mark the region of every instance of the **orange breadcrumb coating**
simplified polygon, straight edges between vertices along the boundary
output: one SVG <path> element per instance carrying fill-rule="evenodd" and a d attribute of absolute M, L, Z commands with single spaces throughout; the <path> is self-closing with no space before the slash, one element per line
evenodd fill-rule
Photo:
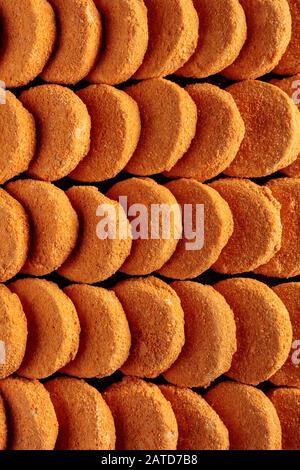
<path fill-rule="evenodd" d="M 179 435 L 177 449 L 180 450 L 229 450 L 229 438 L 227 429 L 217 414 L 200 395 L 186 388 L 165 385 L 161 385 L 160 389 L 164 396 L 171 404 L 177 420 Z"/>
<path fill-rule="evenodd" d="M 212 407 L 218 414 L 228 429 L 229 433 L 230 450 L 281 450 L 282 439 L 280 422 L 275 409 L 272 403 L 262 391 L 251 386 L 232 382 L 223 382 L 212 388 L 204 397 Z"/>
<path fill-rule="evenodd" d="M 236 351 L 236 328 L 232 311 L 224 298 L 212 287 L 189 281 L 181 281 L 170 284 L 179 296 L 184 313 L 185 327 L 185 343 L 177 360 L 164 375 L 166 380 L 181 387 L 206 387 L 217 378 L 230 369 L 233 355 Z"/>
<path fill-rule="evenodd" d="M 96 377 L 100 378 L 112 375 L 117 370 L 121 367 L 128 357 L 131 344 L 131 337 L 127 319 L 121 304 L 114 293 L 103 288 L 85 285 L 78 285 L 74 284 L 69 286 L 64 289 L 65 294 L 71 299 L 75 306 L 78 314 L 81 328 L 79 348 L 78 352 L 74 360 L 64 367 L 60 372 L 66 374 L 84 378 L 89 378 Z"/>
<path fill-rule="evenodd" d="M 117 201 L 120 196 L 127 196 L 128 209 L 134 204 L 141 204 L 145 205 L 148 219 L 148 239 L 137 239 L 133 240 L 132 249 L 128 258 L 120 269 L 124 273 L 132 275 L 144 275 L 149 274 L 161 268 L 170 258 L 175 251 L 182 228 L 180 208 L 175 198 L 167 188 L 158 184 L 153 180 L 149 178 L 131 178 L 117 183 L 108 191 L 107 196 Z M 170 211 L 170 232 L 167 237 L 163 238 L 162 234 L 163 226 L 163 222 L 160 218 L 159 224 L 159 229 L 158 238 L 151 238 L 151 227 L 154 222 L 151 213 L 151 204 L 161 205 L 164 204 Z M 144 223 L 145 221 L 143 213 L 141 218 Z"/>
<path fill-rule="evenodd" d="M 300 0 L 288 0 L 288 2 L 292 19 L 292 36 L 286 51 L 278 64 L 273 71 L 274 72 L 280 75 L 292 75 L 300 72 Z"/>
<path fill-rule="evenodd" d="M 39 381 L 13 377 L 10 377 L 0 381 L 0 392 L 4 401 L 5 406 L 7 413 L 7 422 L 9 435 L 8 446 L 8 450 L 53 450 L 55 446 L 58 433 L 58 424 L 54 408 L 50 398 L 49 394 L 45 388 Z"/>
<path fill-rule="evenodd" d="M 189 94 L 182 88 L 178 85 L 165 79 L 160 78 L 143 81 L 124 90 L 138 103 L 141 117 L 141 134 L 139 142 L 133 155 L 125 169 L 129 173 L 141 176 L 145 176 L 157 174 L 166 170 L 170 170 L 186 152 L 190 146 L 196 132 L 197 114 L 197 110 L 196 105 Z"/>
<path fill-rule="evenodd" d="M 10 1 L 4 0 L 0 0 L 1 20 L 1 46 L 0 79 L 5 82 L 7 88 L 13 88 L 25 85 L 38 76 L 42 71 L 50 56 L 53 49 L 56 35 L 56 29 L 55 16 L 50 4 L 45 0 L 16 0 Z"/>
<path fill-rule="evenodd" d="M 245 11 L 247 27 L 247 38 L 245 44 L 236 60 L 222 72 L 225 77 L 234 80 L 256 79 L 272 71 L 285 53 L 291 38 L 292 28 L 292 23 L 288 0 L 238 0 Z"/>
<path fill-rule="evenodd" d="M 7 429 L 6 414 L 3 400 L 0 395 L 0 450 L 4 450 L 6 449 L 7 441 Z"/>
<path fill-rule="evenodd" d="M 196 134 L 189 149 L 170 171 L 164 173 L 168 177 L 187 177 L 194 178 L 200 181 L 206 181 L 216 176 L 225 170 L 235 158 L 245 134 L 245 126 L 236 104 L 232 96 L 228 92 L 210 84 L 201 84 L 189 85 L 185 89 L 191 96 L 197 107 L 198 117 Z M 218 119 L 215 118 L 217 113 Z"/>
<path fill-rule="evenodd" d="M 149 34 L 149 41 L 147 50 L 142 64 L 134 76 L 135 79 L 146 79 L 162 77 L 172 74 L 188 60 L 194 52 L 196 48 L 198 40 L 199 19 L 192 0 L 144 0 L 147 10 Z"/>
<path fill-rule="evenodd" d="M 191 179 L 179 179 L 165 185 L 166 188 L 170 190 L 180 205 L 183 213 L 183 226 L 185 226 L 184 220 L 186 216 L 185 211 L 188 203 L 192 209 L 193 215 L 193 229 L 198 231 L 197 237 L 199 237 L 201 226 L 203 223 L 204 235 L 204 246 L 197 248 L 196 244 L 191 250 L 187 250 L 187 244 L 196 243 L 196 238 L 191 241 L 184 236 L 178 243 L 175 252 L 167 263 L 158 271 L 161 275 L 175 279 L 180 279 L 195 278 L 207 270 L 216 262 L 231 236 L 233 232 L 233 219 L 231 211 L 226 201 L 214 189 L 195 180 Z M 204 204 L 204 215 L 200 216 L 197 222 L 197 204 Z"/>
<path fill-rule="evenodd" d="M 88 153 L 90 145 L 90 138 L 91 120 L 86 106 L 74 92 L 68 88 L 57 85 L 40 85 L 42 86 L 33 87 L 25 91 L 20 95 L 20 99 L 23 104 L 35 117 L 39 139 L 35 154 L 27 172 L 30 177 L 47 181 L 56 181 L 68 175 Z"/>
<path fill-rule="evenodd" d="M 270 260 L 280 248 L 281 244 L 282 227 L 280 216 L 280 205 L 268 188 L 262 187 L 248 180 L 228 178 L 216 181 L 210 185 L 213 188 L 227 201 L 233 215 L 234 231 L 228 243 L 223 250 L 219 258 L 213 266 L 213 270 L 226 274 L 236 274 L 250 271 Z"/>
<path fill-rule="evenodd" d="M 18 280 L 8 285 L 11 291 L 18 295 L 22 304 L 27 319 L 28 335 L 25 356 L 20 367 L 17 372 L 18 375 L 31 379 L 42 379 L 48 377 L 56 372 L 75 357 L 79 344 L 80 325 L 76 310 L 70 299 L 59 289 L 57 285 L 49 281 L 42 279 L 25 278 Z"/>
<path fill-rule="evenodd" d="M 233 379 L 247 384 L 256 385 L 269 379 L 274 373 L 280 369 L 287 359 L 291 348 L 292 338 L 292 327 L 288 311 L 278 296 L 265 284 L 254 279 L 240 278 L 234 278 L 219 282 L 214 286 L 225 298 L 232 309 L 237 329 L 237 350 L 233 357 L 231 367 L 227 375 Z"/>
<path fill-rule="evenodd" d="M 78 234 L 78 218 L 69 200 L 63 191 L 51 183 L 27 179 L 28 180 L 19 180 L 9 183 L 6 187 L 7 191 L 23 205 L 29 217 L 31 229 L 30 236 L 30 248 L 26 262 L 22 268 L 22 273 L 38 276 L 42 276 L 51 273 L 60 266 L 68 257 L 74 248 Z"/>
<path fill-rule="evenodd" d="M 1 126 L 0 143 L 1 152 L 0 161 L 0 184 L 4 183 L 10 179 L 27 170 L 35 152 L 36 138 L 35 124 L 33 116 L 25 109 L 20 101 L 10 92 L 6 89 L 5 94 L 5 104 L 0 104 L 0 128 Z"/>
<path fill-rule="evenodd" d="M 274 292 L 278 295 L 285 305 L 289 313 L 293 331 L 293 341 L 299 341 L 300 335 L 300 318 L 299 314 L 300 308 L 300 283 L 296 282 L 289 283 L 281 284 L 273 288 Z M 276 385 L 300 387 L 300 365 L 293 362 L 293 354 L 295 353 L 297 360 L 298 356 L 297 347 L 296 349 L 292 347 L 289 357 L 279 371 L 274 374 L 269 380 Z"/>
<path fill-rule="evenodd" d="M 293 388 L 278 388 L 272 390 L 267 394 L 276 409 L 281 424 L 282 432 L 282 446 L 283 450 L 300 450 L 300 437 L 299 433 L 300 419 L 300 390 Z"/>
<path fill-rule="evenodd" d="M 180 69 L 176 73 L 187 77 L 204 78 L 220 72 L 235 61 L 241 50 L 245 42 L 247 33 L 245 14 L 240 4 L 237 0 L 194 0 L 194 5 L 197 11 L 199 18 L 199 33 L 198 44 L 195 52 L 186 64 Z"/>
<path fill-rule="evenodd" d="M 281 205 L 281 220 L 283 229 L 282 236 L 281 247 L 279 251 L 275 253 L 268 263 L 261 266 L 256 270 L 257 273 L 272 277 L 287 278 L 293 277 L 300 274 L 300 179 L 292 178 L 281 178 L 269 181 L 266 186 Z"/>
<path fill-rule="evenodd" d="M 56 446 L 56 450 L 114 450 L 115 446 L 115 428 L 112 415 L 108 407 L 99 392 L 93 387 L 81 380 L 63 377 L 59 377 L 46 382 L 45 386 L 49 393 L 55 409 L 59 425 L 59 431 Z"/>
<path fill-rule="evenodd" d="M 101 18 L 93 0 L 48 0 L 54 10 L 59 29 L 59 33 L 54 50 L 40 77 L 47 82 L 61 84 L 75 84 L 84 78 L 91 70 L 95 63 L 100 48 L 102 31 Z"/>
<path fill-rule="evenodd" d="M 69 176 L 74 179 L 79 181 L 90 182 L 102 181 L 115 177 L 126 165 L 132 156 L 136 148 L 140 136 L 141 128 L 140 116 L 138 107 L 136 103 L 129 95 L 122 91 L 108 85 L 92 85 L 79 91 L 77 94 L 86 105 L 92 121 L 90 151 Z"/>
<path fill-rule="evenodd" d="M 249 80 L 231 86 L 227 89 L 232 95 L 235 100 L 244 121 L 246 130 L 244 138 L 236 157 L 231 164 L 225 171 L 226 175 L 250 178 L 267 176 L 287 166 L 296 160 L 299 152 L 300 117 L 297 108 L 287 94 L 273 85 L 259 81 Z"/>
<path fill-rule="evenodd" d="M 0 188 L 0 218 L 1 222 L 0 229 L 0 244 L 1 248 L 0 255 L 0 282 L 4 282 L 10 279 L 19 273 L 25 262 L 28 253 L 29 245 L 29 223 L 27 215 L 22 205 L 13 197 L 4 190 Z"/>
<path fill-rule="evenodd" d="M 155 378 L 170 367 L 179 355 L 184 343 L 184 314 L 178 297 L 175 291 L 164 282 L 152 276 L 145 278 L 138 278 L 128 279 L 117 284 L 113 289 L 121 303 L 127 317 L 132 337 L 132 342 L 129 357 L 120 370 L 125 374 L 140 377 Z"/>
<path fill-rule="evenodd" d="M 129 224 L 125 214 L 123 210 L 119 204 L 100 193 L 96 187 L 90 186 L 73 186 L 66 193 L 80 220 L 79 236 L 77 245 L 67 260 L 58 270 L 59 274 L 71 281 L 82 283 L 92 283 L 100 282 L 110 277 L 118 271 L 130 253 L 132 242 Z M 102 219 L 96 215 L 98 207 L 106 204 L 111 207 L 116 213 L 116 238 L 99 239 L 96 232 L 97 225 Z M 121 237 L 119 234 L 119 227 L 121 233 Z"/>
<path fill-rule="evenodd" d="M 299 97 L 300 97 L 299 91 L 300 87 L 300 74 L 294 76 L 280 80 L 272 80 L 271 83 L 276 86 L 283 90 L 294 102 L 297 106 L 300 112 L 300 101 Z M 288 176 L 293 177 L 300 177 L 300 142 L 299 145 L 299 151 L 297 159 L 291 164 L 285 168 L 281 169 L 281 172 Z M 300 121 L 300 113 L 298 113 L 298 117 Z M 299 134 L 299 141 L 300 139 L 300 132 Z"/>
<path fill-rule="evenodd" d="M 176 419 L 170 403 L 165 399 L 158 386 L 144 381 L 140 379 L 130 378 L 124 378 L 122 382 L 116 383 L 104 391 L 104 398 L 111 410 L 115 421 L 116 431 L 116 450 L 176 450 L 178 435 L 178 429 Z"/>
<path fill-rule="evenodd" d="M 87 80 L 92 83 L 103 83 L 111 85 L 115 85 L 127 81 L 135 73 L 142 63 L 148 44 L 148 34 L 147 11 L 143 0 L 105 0 L 93 0 L 100 13 L 104 24 L 104 34 L 102 47 L 100 50 L 98 59 L 95 66 L 89 74 Z"/>
<path fill-rule="evenodd" d="M 4 379 L 18 370 L 22 362 L 24 357 L 27 339 L 27 321 L 20 301 L 17 295 L 13 294 L 6 286 L 0 284 L 0 339 L 3 343 L 3 350 L 4 356 L 0 362 L 0 379 Z"/>

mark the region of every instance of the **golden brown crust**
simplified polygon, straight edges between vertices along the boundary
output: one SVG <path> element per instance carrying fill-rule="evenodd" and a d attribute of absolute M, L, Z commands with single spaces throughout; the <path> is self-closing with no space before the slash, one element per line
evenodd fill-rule
<path fill-rule="evenodd" d="M 300 274 L 300 185 L 300 179 L 292 178 L 282 178 L 269 181 L 266 186 L 270 189 L 274 197 L 278 200 L 281 205 L 282 238 L 280 250 L 271 258 L 267 264 L 259 267 L 255 272 L 273 277 L 286 278 L 293 277 Z"/>
<path fill-rule="evenodd" d="M 213 265 L 213 269 L 218 272 L 229 274 L 235 274 L 250 271 L 261 265 L 272 258 L 276 252 L 280 249 L 282 229 L 280 217 L 280 205 L 272 195 L 271 191 L 264 187 L 261 187 L 250 181 L 241 179 L 231 179 L 227 178 L 214 182 L 210 186 L 219 192 L 222 197 L 227 201 L 232 212 L 233 216 L 234 229 L 233 234 L 228 243 L 223 250 L 217 262 Z"/>
<path fill-rule="evenodd" d="M 127 317 L 132 337 L 132 342 L 129 357 L 120 370 L 125 374 L 140 377 L 155 378 L 168 369 L 178 357 L 184 343 L 184 314 L 178 297 L 175 291 L 164 282 L 154 277 L 128 279 L 117 284 L 113 289 L 123 307 Z"/>
<path fill-rule="evenodd" d="M 215 287 L 225 298 L 232 309 L 237 327 L 237 350 L 233 357 L 231 367 L 227 375 L 235 380 L 248 384 L 256 385 L 267 380 L 282 367 L 288 357 L 292 341 L 292 327 L 287 309 L 277 295 L 266 285 L 254 279 L 234 278 L 217 283 Z"/>
<path fill-rule="evenodd" d="M 299 112 L 300 110 L 299 90 L 300 86 L 300 74 L 299 74 L 292 77 L 286 78 L 282 80 L 272 80 L 271 83 L 276 86 L 283 90 L 293 101 L 297 106 Z M 281 172 L 290 177 L 300 177 L 300 143 L 299 145 L 299 151 L 297 159 L 291 164 L 285 168 L 281 169 Z M 300 113 L 298 113 L 298 118 L 300 122 Z"/>
<path fill-rule="evenodd" d="M 39 381 L 10 377 L 0 381 L 0 392 L 4 401 L 7 412 L 8 426 L 10 431 L 8 446 L 8 450 L 53 450 L 56 442 L 58 431 L 58 424 L 55 412 L 49 394 L 43 385 Z"/>
<path fill-rule="evenodd" d="M 29 247 L 29 223 L 27 215 L 22 205 L 17 200 L 12 197 L 4 190 L 0 188 L 0 218 L 1 222 L 0 229 L 0 244 L 1 248 L 0 257 L 0 282 L 4 282 L 10 279 L 20 272 L 26 260 Z"/>
<path fill-rule="evenodd" d="M 126 88 L 126 92 L 136 101 L 139 107 L 141 118 L 141 134 L 139 142 L 133 155 L 125 169 L 130 173 L 141 176 L 153 175 L 171 169 L 176 163 L 185 153 L 188 149 L 195 135 L 197 119 L 197 109 L 195 104 L 189 94 L 182 88 L 178 85 L 165 79 L 159 78 L 144 81 L 130 87 Z"/>
<path fill-rule="evenodd" d="M 129 378 L 124 378 L 121 383 L 116 383 L 109 387 L 104 393 L 104 398 L 111 410 L 115 421 L 117 439 L 116 444 L 116 450 L 176 450 L 178 435 L 178 429 L 176 419 L 170 403 L 165 398 L 157 386 L 139 379 Z"/>
<path fill-rule="evenodd" d="M 104 44 L 99 53 L 99 57 L 98 61 L 86 79 L 92 83 L 103 83 L 111 85 L 115 85 L 127 81 L 135 73 L 142 63 L 148 44 L 148 34 L 147 11 L 143 0 L 101 0 L 94 0 L 95 4 L 99 11 L 104 24 Z"/>
<path fill-rule="evenodd" d="M 183 281 L 171 283 L 171 286 L 179 296 L 184 313 L 185 327 L 185 343 L 177 360 L 164 375 L 165 379 L 174 384 L 183 387 L 206 387 L 218 377 L 229 370 L 232 361 L 232 357 L 236 350 L 236 329 L 233 314 L 229 306 L 221 295 L 210 286 L 206 286 L 196 282 Z"/>
<path fill-rule="evenodd" d="M 288 0 L 288 2 L 292 19 L 292 33 L 291 40 L 285 52 L 278 65 L 275 67 L 274 72 L 280 75 L 292 75 L 300 72 L 300 7 L 300 0 Z"/>
<path fill-rule="evenodd" d="M 300 437 L 299 433 L 300 421 L 300 390 L 292 388 L 277 388 L 279 389 L 274 389 L 269 392 L 268 396 L 276 409 L 281 424 L 282 432 L 282 450 L 300 450 Z"/>
<path fill-rule="evenodd" d="M 299 340 L 300 336 L 300 318 L 299 314 L 300 308 L 300 283 L 296 282 L 292 282 L 279 285 L 273 288 L 274 292 L 278 295 L 285 305 L 289 313 L 293 331 L 293 342 Z M 276 385 L 300 387 L 300 366 L 293 362 L 293 354 L 296 353 L 296 359 L 298 359 L 297 348 L 296 350 L 292 348 L 289 356 L 282 368 L 271 377 L 270 381 Z"/>
<path fill-rule="evenodd" d="M 271 402 L 262 391 L 253 387 L 233 382 L 223 382 L 210 390 L 204 397 L 208 402 L 219 415 L 229 432 L 230 450 L 281 450 L 281 428 L 278 416 L 274 407 Z"/>
<path fill-rule="evenodd" d="M 139 110 L 137 104 L 129 95 L 122 91 L 108 85 L 92 85 L 84 89 L 80 90 L 77 94 L 87 106 L 92 121 L 91 134 L 91 142 L 90 151 L 69 176 L 74 179 L 79 181 L 90 182 L 101 181 L 115 177 L 126 165 L 132 156 L 137 146 L 141 130 L 141 124 Z"/>
<path fill-rule="evenodd" d="M 78 314 L 81 328 L 79 349 L 75 359 L 62 369 L 61 373 L 75 376 L 83 378 L 89 378 L 96 377 L 100 378 L 112 375 L 117 370 L 122 366 L 128 357 L 131 344 L 131 337 L 127 319 L 121 304 L 114 293 L 103 288 L 84 285 L 71 285 L 64 289 L 65 294 L 71 299 L 75 306 Z"/>
<path fill-rule="evenodd" d="M 133 240 L 132 249 L 128 258 L 122 266 L 120 270 L 126 274 L 135 275 L 144 275 L 149 274 L 159 269 L 170 259 L 176 248 L 182 227 L 180 210 L 176 200 L 170 191 L 166 188 L 158 184 L 153 180 L 149 178 L 130 178 L 114 185 L 108 192 L 107 196 L 115 200 L 122 196 L 127 196 L 128 209 L 135 204 L 141 204 L 145 205 L 148 219 L 148 239 L 137 239 Z M 162 236 L 163 223 L 159 222 L 159 239 L 151 238 L 151 205 L 155 205 L 165 204 L 170 210 L 170 231 L 166 240 Z M 132 220 L 139 216 L 137 212 L 136 217 L 128 217 Z M 144 213 L 141 217 L 144 225 Z"/>
<path fill-rule="evenodd" d="M 6 187 L 7 191 L 21 203 L 28 214 L 31 226 L 31 241 L 29 253 L 25 264 L 22 268 L 23 273 L 39 276 L 45 275 L 50 273 L 62 265 L 74 248 L 78 234 L 78 218 L 67 197 L 63 191 L 52 184 L 47 182 L 38 181 L 27 179 L 9 183 Z"/>
<path fill-rule="evenodd" d="M 147 10 L 149 34 L 149 41 L 147 50 L 142 64 L 134 76 L 135 79 L 146 79 L 162 77 L 172 74 L 188 60 L 194 52 L 196 48 L 198 40 L 199 19 L 192 0 L 144 0 Z"/>
<path fill-rule="evenodd" d="M 18 370 L 24 357 L 27 339 L 27 321 L 19 298 L 14 294 L 4 285 L 0 285 L 0 337 L 1 343 L 0 366 L 0 379 L 4 379 Z"/>
<path fill-rule="evenodd" d="M 32 115 L 25 109 L 20 101 L 10 92 L 6 89 L 5 94 L 5 104 L 0 104 L 0 125 L 1 129 L 0 140 L 1 153 L 0 162 L 0 184 L 4 183 L 13 177 L 27 170 L 30 163 L 34 155 L 36 142 L 35 123 Z"/>
<path fill-rule="evenodd" d="M 166 399 L 170 402 L 177 421 L 179 434 L 177 448 L 179 450 L 229 450 L 229 438 L 227 429 L 217 414 L 200 395 L 186 388 L 181 388 L 173 386 L 161 385 L 160 389 Z"/>
<path fill-rule="evenodd" d="M 118 271 L 130 253 L 132 243 L 129 225 L 128 221 L 124 212 L 120 205 L 100 193 L 96 187 L 90 186 L 74 186 L 66 192 L 71 203 L 78 215 L 80 222 L 79 236 L 77 244 L 72 253 L 64 264 L 58 270 L 59 274 L 73 282 L 86 283 L 92 283 L 100 282 L 110 277 Z M 99 239 L 97 235 L 97 224 L 103 219 L 96 215 L 99 206 L 108 205 L 116 215 L 116 233 L 114 238 Z M 109 218 L 110 221 L 114 219 Z"/>
<path fill-rule="evenodd" d="M 91 120 L 85 105 L 73 91 L 67 88 L 57 85 L 40 85 L 42 86 L 33 87 L 21 94 L 20 99 L 26 108 L 32 113 L 35 118 L 39 135 L 39 139 L 35 155 L 31 163 L 27 172 L 31 177 L 47 181 L 55 181 L 68 175 L 88 153 L 90 144 L 90 138 Z"/>
<path fill-rule="evenodd" d="M 203 78 L 220 72 L 226 67 L 233 63 L 238 56 L 246 40 L 246 20 L 244 12 L 240 4 L 237 0 L 194 0 L 194 5 L 197 11 L 199 18 L 199 33 L 198 44 L 195 52 L 186 64 L 175 73 L 188 77 Z"/>
<path fill-rule="evenodd" d="M 168 177 L 185 177 L 194 178 L 200 181 L 206 181 L 216 176 L 225 170 L 235 158 L 245 134 L 245 127 L 241 116 L 233 97 L 227 92 L 214 85 L 202 83 L 204 84 L 189 85 L 185 89 L 190 95 L 197 107 L 198 117 L 196 134 L 192 142 L 190 147 L 185 154 L 175 165 L 172 169 L 164 174 Z M 218 119 L 215 118 L 217 112 Z"/>
<path fill-rule="evenodd" d="M 224 247 L 225 247 L 233 232 L 233 220 L 231 211 L 226 201 L 213 189 L 192 179 L 179 179 L 165 185 L 172 193 L 181 207 L 183 215 L 183 226 L 187 210 L 185 205 L 189 204 L 192 209 L 193 215 L 193 229 L 195 231 L 196 221 L 198 225 L 197 230 L 199 237 L 202 223 L 204 231 L 204 244 L 201 248 L 188 250 L 187 244 L 196 244 L 196 238 L 189 240 L 184 236 L 178 243 L 175 252 L 167 263 L 158 271 L 161 275 L 175 279 L 180 279 L 195 278 L 211 267 L 218 259 Z M 197 221 L 197 204 L 204 206 L 204 216 Z"/>
<path fill-rule="evenodd" d="M 25 356 L 17 373 L 21 376 L 31 379 L 42 379 L 48 377 L 56 372 L 75 357 L 78 349 L 79 343 L 80 325 L 76 310 L 72 302 L 54 283 L 41 279 L 26 278 L 17 280 L 9 285 L 10 290 L 19 296 L 27 319 L 28 335 Z"/>
<path fill-rule="evenodd" d="M 6 449 L 7 441 L 7 429 L 6 414 L 3 400 L 0 395 L 0 450 L 4 450 Z"/>
<path fill-rule="evenodd" d="M 217 378 L 230 369 L 232 357 L 236 350 L 236 329 L 233 314 L 225 299 L 212 287 L 203 285 L 197 282 L 179 281 L 170 284 L 179 296 L 184 313 L 185 329 L 185 343 L 177 360 L 164 375 L 165 379 L 172 383 L 181 387 L 206 387 Z"/>
<path fill-rule="evenodd" d="M 14 1 L 0 0 L 1 18 L 1 30 L 2 40 L 0 70 L 0 76 L 8 88 L 13 88 L 28 84 L 32 80 L 37 77 L 44 67 L 51 54 L 54 44 L 56 34 L 55 15 L 49 3 L 45 0 L 18 0 Z"/>
<path fill-rule="evenodd" d="M 54 10 L 58 24 L 59 30 L 58 38 L 53 52 L 40 77 L 47 82 L 61 84 L 75 84 L 84 78 L 89 73 L 95 62 L 100 48 L 102 29 L 100 15 L 92 0 L 48 0 Z"/>
<path fill-rule="evenodd" d="M 235 100 L 244 121 L 246 130 L 244 138 L 236 157 L 231 164 L 225 171 L 226 175 L 251 178 L 256 177 L 267 176 L 287 166 L 295 161 L 299 152 L 299 142 L 300 122 L 298 110 L 287 94 L 273 85 L 259 81 L 249 80 L 231 86 L 227 89 L 232 95 Z"/>
<path fill-rule="evenodd" d="M 59 425 L 59 431 L 56 446 L 56 450 L 114 450 L 115 446 L 115 428 L 112 415 L 101 395 L 96 389 L 83 381 L 71 378 L 61 377 L 46 382 L 45 386 L 49 393 L 56 412 Z"/>
<path fill-rule="evenodd" d="M 291 38 L 291 16 L 289 6 L 287 0 L 239 0 L 243 8 L 246 15 L 247 31 L 247 39 L 236 61 L 222 72 L 225 77 L 234 80 L 256 79 L 272 71 L 279 62 L 287 48 Z"/>

